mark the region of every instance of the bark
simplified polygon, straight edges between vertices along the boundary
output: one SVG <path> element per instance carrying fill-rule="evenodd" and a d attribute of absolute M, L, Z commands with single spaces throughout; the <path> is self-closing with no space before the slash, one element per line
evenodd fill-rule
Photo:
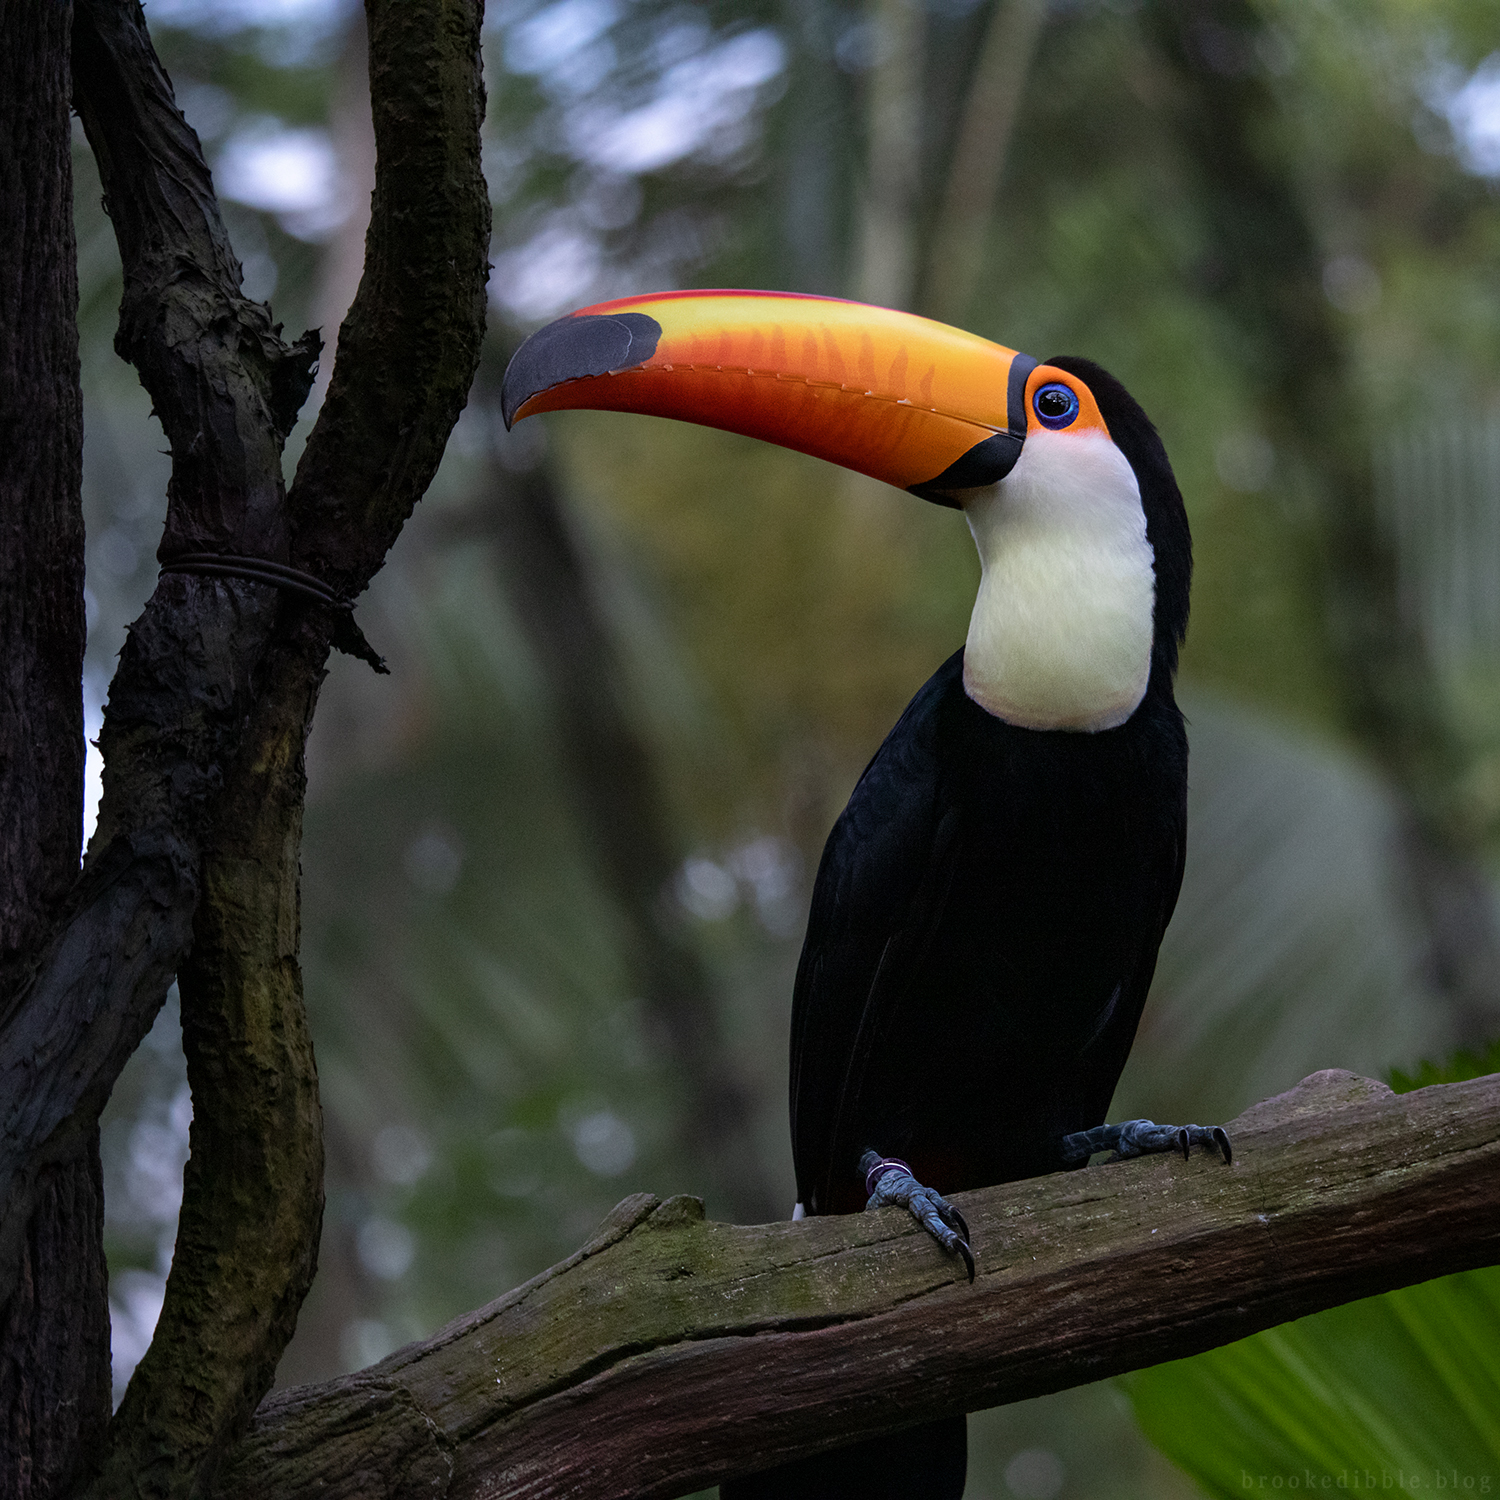
<path fill-rule="evenodd" d="M 88 1138 L 118 1070 L 149 1025 L 187 948 L 198 887 L 199 846 L 207 815 L 237 746 L 253 693 L 253 673 L 278 611 L 274 590 L 182 576 L 164 577 L 122 652 L 101 737 L 107 767 L 99 824 L 83 871 L 0 1016 L 0 1296 L 14 1283 L 19 1241 L 40 1173 Z M 306 380 L 312 349 L 291 350 L 275 336 L 266 310 L 239 295 L 239 269 L 222 231 L 196 141 L 171 104 L 170 88 L 151 51 L 138 7 L 85 3 L 74 7 L 74 96 L 95 147 L 124 260 L 125 288 L 117 347 L 136 360 L 174 450 L 167 530 L 231 552 L 274 535 L 280 511 L 280 441 L 295 412 L 286 392 Z M 207 515 L 245 521 L 246 543 L 232 526 L 217 534 L 196 520 L 200 498 Z"/>
<path fill-rule="evenodd" d="M 894 1427 L 1038 1395 L 1213 1347 L 1293 1317 L 1500 1258 L 1500 1076 L 1395 1096 L 1383 1085 L 1330 1070 L 1231 1122 L 1235 1164 L 1157 1156 L 958 1195 L 979 1258 L 976 1284 L 900 1210 L 750 1227 L 705 1222 L 699 1199 L 634 1196 L 618 1206 L 588 1246 L 535 1280 L 361 1373 L 270 1397 L 224 1472 L 217 1496 L 344 1497 L 669 1497 Z"/>
<path fill-rule="evenodd" d="M 182 1494 L 207 1481 L 269 1387 L 315 1272 L 323 1205 L 323 1150 L 317 1078 L 298 965 L 299 854 L 303 798 L 302 749 L 321 677 L 322 650 L 297 651 L 289 683 L 280 674 L 270 683 L 220 803 L 207 851 L 191 952 L 179 976 L 184 1045 L 193 1100 L 189 1161 L 165 1301 L 151 1346 L 137 1368 L 109 1429 L 106 1459 L 87 1494 L 98 1498 Z"/>
<path fill-rule="evenodd" d="M 1408 798 L 1411 809 L 1397 852 L 1402 878 L 1427 938 L 1426 978 L 1449 1007 L 1464 1045 L 1481 1046 L 1492 1037 L 1500 1012 L 1500 937 L 1492 890 L 1481 866 L 1483 833 L 1452 816 L 1469 757 L 1446 716 L 1437 678 L 1414 627 L 1400 608 L 1394 549 L 1380 522 L 1373 482 L 1369 433 L 1355 388 L 1347 335 L 1323 291 L 1324 255 L 1293 175 L 1283 116 L 1265 62 L 1273 41 L 1262 15 L 1246 0 L 1152 0 L 1144 24 L 1174 79 L 1174 127 L 1193 175 L 1211 251 L 1205 270 L 1210 292 L 1233 322 L 1238 356 L 1257 386 L 1276 446 L 1312 481 L 1323 551 L 1323 592 L 1351 731 Z"/>
<path fill-rule="evenodd" d="M 0 974 L 35 943 L 76 877 L 81 843 L 84 759 L 81 670 L 85 640 L 83 523 L 81 501 L 82 415 L 78 357 L 76 255 L 73 234 L 68 44 L 70 5 L 6 2 L 0 9 L 0 352 L 0 674 L 0 916 Z"/>
<path fill-rule="evenodd" d="M 5 1426 L 0 1436 L 0 1494 L 20 1500 L 66 1495 L 97 1452 L 109 1417 L 111 1384 L 107 1272 L 103 1251 L 103 1183 L 96 1134 L 79 1142 L 78 1154 L 45 1168 L 39 1175 L 35 1201 L 22 1244 L 17 1279 L 0 1326 L 0 1396 Z"/>
<path fill-rule="evenodd" d="M 848 276 L 846 248 L 849 184 L 854 172 L 846 75 L 835 65 L 835 35 L 842 21 L 829 0 L 779 0 L 778 17 L 788 47 L 786 92 L 781 106 L 770 119 L 774 134 L 767 154 L 778 180 L 774 285 L 809 293 L 837 296 L 845 292 Z"/>
<path fill-rule="evenodd" d="M 0 996 L 15 980 L 77 876 L 82 829 L 84 752 L 81 681 L 84 646 L 84 537 L 81 498 L 82 423 L 76 322 L 77 292 L 72 203 L 69 55 L 70 5 L 8 0 L 0 6 L 0 809 Z M 96 1448 L 109 1414 L 109 1341 L 97 1132 L 84 1132 L 44 1171 L 19 1236 L 19 1273 L 0 1310 L 0 1477 L 0 1491 L 15 1496 L 45 1496 L 64 1492 L 82 1460 Z"/>
<path fill-rule="evenodd" d="M 261 691 L 214 821 L 190 961 L 182 973 L 184 1040 L 194 1092 L 193 1137 L 178 1242 L 159 1331 L 112 1428 L 109 1456 L 92 1494 L 183 1494 L 204 1484 L 268 1387 L 314 1271 L 322 1205 L 321 1119 L 296 957 L 304 748 L 327 651 L 327 623 L 293 611 L 293 624 L 270 645 L 262 665 Z M 483 95 L 479 77 L 479 9 L 459 2 L 411 9 L 378 2 L 369 7 L 372 108 L 379 159 L 364 277 L 339 337 L 341 355 L 287 504 L 292 561 L 351 596 L 366 586 L 434 472 L 476 366 L 483 321 L 489 203 L 477 161 Z"/>
<path fill-rule="evenodd" d="M 98 1110 L 180 969 L 194 1113 L 193 1154 L 163 1325 L 114 1424 L 98 1494 L 185 1494 L 211 1467 L 263 1394 L 312 1272 L 321 1202 L 321 1144 L 315 1085 L 295 958 L 302 749 L 334 623 L 327 612 L 255 581 L 166 574 L 130 634 L 105 712 L 105 799 L 84 871 L 0 1012 L 0 1298 L 25 1287 L 27 1227 L 59 1169 L 96 1136 Z M 134 0 L 79 0 L 73 23 L 74 98 L 98 160 L 126 274 L 117 350 L 137 365 L 173 448 L 163 558 L 203 550 L 294 564 L 352 599 L 368 582 L 435 469 L 475 368 L 483 326 L 489 210 L 479 163 L 481 8 L 467 0 L 370 5 L 372 89 L 380 163 L 363 283 L 341 337 L 342 357 L 289 498 L 282 493 L 281 447 L 311 382 L 317 335 L 286 345 L 265 306 L 247 302 L 197 141 L 180 116 Z"/>

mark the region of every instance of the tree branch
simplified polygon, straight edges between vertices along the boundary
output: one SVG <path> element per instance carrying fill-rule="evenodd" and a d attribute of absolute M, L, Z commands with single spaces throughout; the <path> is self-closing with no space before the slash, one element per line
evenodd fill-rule
<path fill-rule="evenodd" d="M 121 654 L 101 737 L 106 766 L 100 818 L 84 870 L 18 988 L 0 999 L 0 1302 L 14 1287 L 20 1237 L 50 1163 L 69 1159 L 89 1136 L 120 1069 L 149 1026 L 190 943 L 203 833 L 239 744 L 255 691 L 255 672 L 279 612 L 275 589 L 176 575 L 163 577 Z M 311 377 L 316 344 L 282 344 L 265 307 L 245 299 L 196 138 L 173 104 L 169 83 L 152 50 L 139 5 L 123 0 L 77 0 L 72 41 L 74 97 L 99 163 L 126 275 L 117 347 L 137 364 L 173 449 L 165 544 L 285 558 L 286 536 L 280 465 L 282 443 Z"/>
<path fill-rule="evenodd" d="M 179 976 L 184 1044 L 193 1101 L 189 1160 L 165 1300 L 149 1349 L 138 1365 L 108 1431 L 104 1462 L 85 1495 L 95 1500 L 187 1494 L 241 1434 L 272 1379 L 315 1271 L 323 1205 L 323 1146 L 317 1078 L 298 965 L 298 866 L 304 790 L 302 747 L 316 697 L 321 656 L 301 673 L 302 695 L 288 703 L 264 699 L 217 811 L 216 825 L 207 847 L 191 952 Z"/>
<path fill-rule="evenodd" d="M 700 1200 L 639 1195 L 619 1204 L 589 1246 L 517 1290 L 361 1373 L 270 1397 L 223 1473 L 219 1498 L 263 1496 L 404 1500 L 415 1496 L 668 1497 L 903 1424 L 1018 1400 L 1200 1351 L 1328 1306 L 1500 1259 L 1500 1076 L 1397 1096 L 1378 1083 L 1330 1070 L 1233 1121 L 1235 1164 L 1154 1157 L 957 1195 L 974 1233 L 980 1276 L 971 1288 L 951 1260 L 899 1210 L 747 1228 L 703 1221 Z"/>
<path fill-rule="evenodd" d="M 363 276 L 338 340 L 339 355 L 322 410 L 304 451 L 288 501 L 294 527 L 293 560 L 351 597 L 365 588 L 434 474 L 477 367 L 486 311 L 490 204 L 481 170 L 479 133 L 485 102 L 479 51 L 484 0 L 427 0 L 422 4 L 367 0 L 372 110 L 377 152 L 376 180 Z"/>
<path fill-rule="evenodd" d="M 330 639 L 330 617 L 261 583 L 164 575 L 122 652 L 101 738 L 106 763 L 104 801 L 88 862 L 56 922 L 0 1005 L 0 1305 L 12 1299 L 27 1225 L 56 1166 L 85 1154 L 107 1094 L 180 970 L 195 1113 L 194 1154 L 161 1334 L 110 1432 L 106 1493 L 177 1494 L 232 1439 L 265 1390 L 311 1274 L 321 1202 L 319 1118 L 295 955 L 302 749 Z M 246 300 L 197 139 L 180 114 L 135 0 L 77 0 L 73 37 L 74 98 L 97 158 L 126 273 L 117 350 L 137 365 L 173 448 L 163 558 L 198 550 L 299 564 L 350 597 L 363 589 L 431 477 L 464 399 L 482 336 L 490 207 L 479 168 L 479 3 L 371 4 L 375 123 L 382 155 L 362 291 L 344 332 L 345 353 L 289 503 L 281 478 L 281 448 L 310 386 L 317 336 L 286 345 L 265 306 Z"/>
<path fill-rule="evenodd" d="M 82 432 L 69 106 L 71 5 L 0 5 L 0 810 L 0 995 L 8 989 L 77 879 L 83 808 L 84 733 L 81 682 L 85 642 Z M 103 1200 L 97 1131 L 77 1138 L 74 1152 L 45 1171 L 19 1240 L 20 1258 L 12 1294 L 0 1300 L 0 1475 L 25 1474 L 35 1495 L 65 1489 L 97 1446 L 109 1416 L 109 1326 L 102 1236 Z"/>
<path fill-rule="evenodd" d="M 238 741 L 225 741 L 217 764 L 174 766 L 174 775 L 216 773 L 220 787 L 206 809 L 172 807 L 203 859 L 197 882 L 174 893 L 174 911 L 193 920 L 191 955 L 163 946 L 179 970 L 194 1119 L 178 1238 L 158 1331 L 109 1430 L 107 1454 L 90 1496 L 196 1494 L 267 1389 L 313 1274 L 322 1209 L 321 1117 L 297 959 L 303 752 L 330 639 L 329 616 L 253 583 L 166 578 L 157 592 L 185 585 L 224 600 L 270 595 L 274 625 L 250 660 Z M 198 480 L 197 447 L 228 449 L 231 432 L 276 458 L 217 475 L 230 496 L 245 473 L 251 503 L 179 506 L 208 535 L 169 523 L 163 555 L 200 548 L 293 562 L 351 598 L 366 586 L 435 471 L 477 362 L 484 315 L 490 204 L 478 163 L 483 94 L 479 68 L 480 4 L 462 0 L 406 5 L 370 0 L 372 102 L 379 158 L 363 282 L 340 337 L 340 360 L 291 494 L 282 505 L 279 450 L 311 379 L 272 381 L 261 408 L 229 384 L 232 411 L 205 422 L 192 364 L 154 342 L 170 318 L 141 316 L 127 291 L 119 344 L 141 367 L 173 438 L 175 496 Z M 205 233 L 174 235 L 170 200 L 140 228 L 129 210 L 116 217 L 126 268 L 144 243 L 178 257 L 177 281 L 239 279 L 196 142 L 176 111 L 136 4 L 85 0 L 100 11 L 98 46 L 78 48 L 92 98 L 141 100 L 119 126 L 129 154 L 162 121 L 177 153 L 164 198 L 180 183 Z M 250 303 L 225 341 L 242 349 L 267 311 Z M 113 133 L 97 129 L 106 184 L 121 167 Z M 196 420 L 209 440 L 180 445 L 173 426 Z M 200 342 L 222 332 L 223 321 L 196 325 Z"/>

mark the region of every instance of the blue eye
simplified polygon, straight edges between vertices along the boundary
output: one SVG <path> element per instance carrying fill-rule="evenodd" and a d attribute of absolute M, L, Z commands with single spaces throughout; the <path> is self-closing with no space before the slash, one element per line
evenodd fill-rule
<path fill-rule="evenodd" d="M 1060 383 L 1050 383 L 1039 388 L 1033 398 L 1033 405 L 1037 416 L 1044 427 L 1054 430 L 1064 428 L 1072 424 L 1079 414 L 1080 406 L 1077 396 L 1067 385 Z"/>

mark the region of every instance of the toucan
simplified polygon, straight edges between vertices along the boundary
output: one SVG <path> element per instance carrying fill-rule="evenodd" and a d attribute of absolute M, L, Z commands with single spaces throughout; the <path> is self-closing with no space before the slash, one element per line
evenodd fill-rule
<path fill-rule="evenodd" d="M 919 690 L 866 768 L 826 841 L 794 989 L 789 1090 L 799 1217 L 902 1205 L 974 1276 L 969 1230 L 948 1194 L 1084 1165 L 1091 1155 L 1209 1147 L 1231 1160 L 1223 1129 L 1104 1120 L 1136 1030 L 1182 879 L 1186 834 L 1187 738 L 1172 686 L 1189 612 L 1191 542 L 1185 507 L 1157 430 L 1119 382 L 1086 358 L 1037 359 L 971 334 L 906 313 L 827 298 L 743 290 L 647 294 L 586 307 L 538 330 L 516 351 L 501 386 L 504 422 L 563 407 L 648 413 L 719 427 L 813 454 L 963 512 L 981 557 L 981 578 L 965 642 Z M 724 1499 L 957 1500 L 966 1474 L 963 1414 L 890 1432 L 724 1485 Z"/>

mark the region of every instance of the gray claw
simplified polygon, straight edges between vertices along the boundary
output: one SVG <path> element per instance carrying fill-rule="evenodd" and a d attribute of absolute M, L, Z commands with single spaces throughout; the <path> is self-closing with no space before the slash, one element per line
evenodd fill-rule
<path fill-rule="evenodd" d="M 887 1169 L 878 1177 L 866 1205 L 867 1210 L 888 1206 L 903 1206 L 947 1252 L 959 1254 L 964 1261 L 970 1283 L 975 1279 L 975 1262 L 969 1242 L 968 1226 L 961 1213 L 941 1195 L 917 1181 L 908 1170 Z M 861 1160 L 861 1168 L 868 1173 L 879 1159 L 870 1151 Z"/>
<path fill-rule="evenodd" d="M 966 1265 L 969 1283 L 973 1284 L 975 1280 L 976 1268 L 975 1260 L 966 1238 L 961 1238 L 957 1241 L 956 1248 L 962 1257 Z"/>
<path fill-rule="evenodd" d="M 933 1194 L 940 1215 L 951 1232 L 956 1230 L 952 1243 L 947 1245 L 948 1249 L 961 1255 L 966 1265 L 970 1284 L 975 1280 L 976 1267 L 970 1244 L 971 1236 L 967 1223 L 960 1211 L 937 1194 Z"/>
<path fill-rule="evenodd" d="M 1069 1162 L 1082 1160 L 1097 1151 L 1112 1150 L 1111 1161 L 1130 1159 L 1149 1153 L 1180 1149 L 1186 1160 L 1193 1145 L 1216 1148 L 1227 1165 L 1233 1160 L 1228 1135 L 1222 1127 L 1182 1126 L 1163 1126 L 1149 1120 L 1139 1119 L 1098 1127 L 1064 1136 L 1061 1141 L 1063 1160 Z"/>
<path fill-rule="evenodd" d="M 960 1233 L 964 1242 L 969 1242 L 972 1238 L 969 1228 L 963 1215 L 955 1207 L 950 1204 L 948 1210 Z"/>

